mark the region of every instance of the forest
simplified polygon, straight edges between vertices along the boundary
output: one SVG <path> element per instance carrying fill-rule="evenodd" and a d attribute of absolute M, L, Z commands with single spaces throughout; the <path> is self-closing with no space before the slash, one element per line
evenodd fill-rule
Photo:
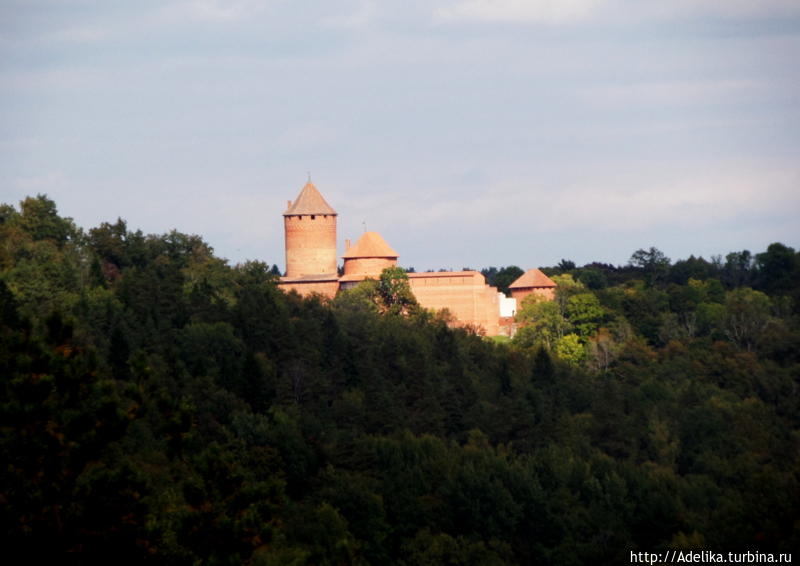
<path fill-rule="evenodd" d="M 524 301 L 517 314 L 519 330 L 511 340 L 490 339 L 473 328 L 450 328 L 447 315 L 418 308 L 399 270 L 327 300 L 282 293 L 275 285 L 278 268 L 256 260 L 232 266 L 198 236 L 175 232 L 147 236 L 120 219 L 85 230 L 59 214 L 55 202 L 42 195 L 0 206 L 0 458 L 0 509 L 6 554 L 33 557 L 70 554 L 117 563 L 295 565 L 540 565 L 629 564 L 631 551 L 697 550 L 790 552 L 800 547 L 800 253 L 778 242 L 759 252 L 735 251 L 723 257 L 671 260 L 655 247 L 634 250 L 627 266 L 592 263 L 581 267 L 566 259 L 544 271 L 559 284 L 555 302 Z M 513 266 L 483 269 L 490 283 L 506 288 L 520 269 Z"/>

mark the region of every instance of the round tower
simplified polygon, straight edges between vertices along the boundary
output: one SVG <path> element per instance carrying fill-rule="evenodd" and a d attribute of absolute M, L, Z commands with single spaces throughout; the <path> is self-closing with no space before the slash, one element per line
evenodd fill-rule
<path fill-rule="evenodd" d="M 303 188 L 294 202 L 289 201 L 287 210 L 284 214 L 285 234 L 286 278 L 298 278 L 310 275 L 337 274 L 336 233 L 337 213 L 328 204 L 310 180 Z"/>
<path fill-rule="evenodd" d="M 348 239 L 346 243 L 346 249 L 343 256 L 344 262 L 344 276 L 356 276 L 376 278 L 380 276 L 383 269 L 396 266 L 399 256 L 377 232 L 365 232 L 354 246 L 350 247 Z"/>

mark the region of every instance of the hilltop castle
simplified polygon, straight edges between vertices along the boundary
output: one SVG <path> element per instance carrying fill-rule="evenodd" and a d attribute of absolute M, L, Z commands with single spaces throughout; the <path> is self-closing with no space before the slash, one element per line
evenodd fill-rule
<path fill-rule="evenodd" d="M 340 289 L 349 288 L 368 278 L 377 279 L 384 268 L 397 266 L 399 255 L 377 232 L 365 232 L 353 246 L 345 239 L 343 275 L 339 276 L 337 270 L 337 213 L 325 200 L 310 180 L 302 189 L 294 202 L 290 201 L 284 214 L 286 269 L 285 276 L 280 279 L 279 286 L 286 291 L 295 291 L 304 296 L 316 293 L 332 299 Z M 507 297 L 494 287 L 487 285 L 483 275 L 476 271 L 408 273 L 410 288 L 422 307 L 435 310 L 448 309 L 458 324 L 480 326 L 488 335 L 509 334 L 517 306 L 525 296 L 535 293 L 550 299 L 554 298 L 556 284 L 538 269 L 530 269 L 510 286 L 512 297 Z"/>

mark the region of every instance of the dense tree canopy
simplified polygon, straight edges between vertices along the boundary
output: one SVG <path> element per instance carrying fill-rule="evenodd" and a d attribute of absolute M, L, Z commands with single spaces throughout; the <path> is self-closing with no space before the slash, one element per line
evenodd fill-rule
<path fill-rule="evenodd" d="M 545 271 L 560 284 L 555 302 L 526 301 L 519 307 L 519 331 L 511 343 L 500 343 L 448 323 L 415 305 L 401 269 L 328 300 L 285 294 L 275 286 L 275 269 L 256 261 L 230 267 L 201 238 L 175 232 L 158 236 L 131 231 L 121 218 L 85 232 L 57 213 L 55 203 L 43 196 L 0 207 L 0 428 L 2 527 L 8 555 L 80 552 L 124 562 L 280 565 L 289 564 L 629 564 L 631 551 L 686 549 L 790 551 L 800 545 L 800 255 L 790 247 L 775 243 L 762 253 L 734 252 L 724 258 L 670 260 L 655 248 L 635 252 L 628 266 L 594 263 L 581 268 L 566 260 Z M 519 268 L 485 270 L 508 285 Z"/>

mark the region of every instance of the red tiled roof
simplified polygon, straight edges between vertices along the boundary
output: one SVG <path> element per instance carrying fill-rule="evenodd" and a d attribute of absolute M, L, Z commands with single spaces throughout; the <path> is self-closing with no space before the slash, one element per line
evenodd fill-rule
<path fill-rule="evenodd" d="M 344 252 L 342 257 L 346 259 L 359 258 L 398 258 L 399 254 L 389 246 L 383 238 L 376 232 L 365 232 L 359 239 L 357 243 Z"/>
<path fill-rule="evenodd" d="M 554 282 L 540 270 L 534 268 L 527 271 L 509 286 L 510 289 L 519 288 L 550 287 L 557 287 L 556 283 Z"/>
<path fill-rule="evenodd" d="M 311 181 L 309 181 L 302 189 L 295 201 L 290 204 L 283 216 L 306 215 L 337 215 L 333 208 L 327 203 Z"/>

